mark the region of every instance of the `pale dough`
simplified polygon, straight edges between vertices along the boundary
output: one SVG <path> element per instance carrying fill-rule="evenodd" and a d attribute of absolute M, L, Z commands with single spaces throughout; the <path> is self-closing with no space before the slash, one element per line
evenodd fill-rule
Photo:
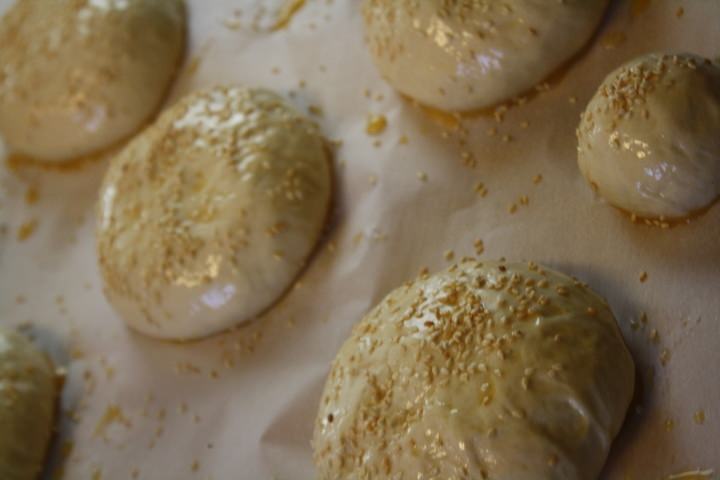
<path fill-rule="evenodd" d="M 35 348 L 31 342 L 20 334 L 0 327 L 0 477 L 4 480 L 37 480 L 43 467 L 48 446 L 51 438 L 55 413 L 58 382 L 51 362 L 45 355 Z"/>
<path fill-rule="evenodd" d="M 588 42 L 604 14 L 608 0 L 511 0 L 507 1 L 485 0 L 468 1 L 426 0 L 364 0 L 363 10 L 369 48 L 381 73 L 395 89 L 425 105 L 448 111 L 464 111 L 490 106 L 527 92 L 564 64 Z"/>
<path fill-rule="evenodd" d="M 13 153 L 50 163 L 67 161 L 108 148 L 137 131 L 148 122 L 160 106 L 180 63 L 185 43 L 185 8 L 182 0 L 18 0 L 0 22 L 0 133 Z"/>
<path fill-rule="evenodd" d="M 167 339 L 188 339 L 206 336 L 254 318 L 277 301 L 298 275 L 319 239 L 328 213 L 331 194 L 330 160 L 325 143 L 315 125 L 292 109 L 281 97 L 267 90 L 217 87 L 190 94 L 161 115 L 158 121 L 133 140 L 112 163 L 101 188 L 98 221 L 98 254 L 107 297 L 129 326 L 150 336 Z"/>
<path fill-rule="evenodd" d="M 620 430 L 634 390 L 634 365 L 608 304 L 577 280 L 534 264 L 466 261 L 438 274 L 419 278 L 392 292 L 357 325 L 335 359 L 324 390 L 315 428 L 313 447 L 320 480 L 409 479 L 591 480 L 598 477 L 613 439 Z"/>
<path fill-rule="evenodd" d="M 596 191 L 613 205 L 644 218 L 682 218 L 701 211 L 720 196 L 720 64 L 691 54 L 652 54 L 634 60 L 611 73 L 603 83 L 583 114 L 578 131 L 578 158 L 580 170 Z"/>

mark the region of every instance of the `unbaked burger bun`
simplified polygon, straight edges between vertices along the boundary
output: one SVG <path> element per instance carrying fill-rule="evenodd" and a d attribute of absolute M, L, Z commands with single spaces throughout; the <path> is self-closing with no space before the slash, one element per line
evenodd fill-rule
<path fill-rule="evenodd" d="M 643 218 L 658 219 L 675 219 L 687 217 L 704 209 L 720 196 L 720 64 L 691 54 L 651 54 L 634 60 L 611 73 L 605 80 L 583 114 L 577 133 L 579 142 L 578 159 L 580 170 L 596 191 L 613 205 Z"/>
<path fill-rule="evenodd" d="M 464 111 L 490 106 L 524 93 L 546 78 L 581 49 L 589 40 L 603 16 L 609 0 L 566 0 L 562 1 L 514 0 L 505 1 L 487 0 L 468 1 L 426 0 L 364 0 L 363 9 L 366 33 L 371 53 L 380 72 L 395 89 L 425 105 L 448 111 Z"/>
<path fill-rule="evenodd" d="M 98 221 L 98 255 L 106 296 L 129 326 L 151 337 L 181 340 L 206 336 L 252 319 L 276 302 L 300 272 L 319 239 L 329 209 L 331 193 L 330 161 L 326 146 L 315 125 L 295 111 L 281 97 L 267 90 L 217 87 L 190 94 L 161 115 L 157 122 L 138 136 L 113 160 L 101 188 Z"/>
<path fill-rule="evenodd" d="M 185 39 L 185 9 L 182 0 L 18 0 L 0 21 L 0 133 L 13 153 L 50 163 L 64 162 L 105 149 L 133 134 L 148 122 L 160 106 L 181 61 Z"/>
<path fill-rule="evenodd" d="M 541 479 L 588 480 L 597 478 L 626 414 L 634 390 L 634 364 L 607 303 L 577 280 L 533 264 L 465 261 L 439 274 L 422 277 L 392 292 L 357 325 L 335 359 L 323 393 L 314 433 L 314 457 L 320 479 L 493 479 L 532 480 Z"/>
<path fill-rule="evenodd" d="M 59 384 L 51 361 L 21 334 L 0 327 L 0 478 L 7 480 L 37 480 L 42 470 L 52 434 L 56 407 L 57 390 Z"/>

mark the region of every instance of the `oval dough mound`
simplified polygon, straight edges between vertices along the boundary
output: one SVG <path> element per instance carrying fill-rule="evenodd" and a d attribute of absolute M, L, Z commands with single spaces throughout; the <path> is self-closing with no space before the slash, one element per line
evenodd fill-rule
<path fill-rule="evenodd" d="M 320 238 L 329 208 L 331 193 L 330 159 L 317 128 L 272 92 L 259 89 L 218 87 L 190 94 L 161 115 L 157 122 L 134 139 L 112 162 L 101 189 L 98 224 L 98 254 L 107 297 L 131 328 L 153 337 L 179 340 L 203 337 L 251 319 L 272 305 L 290 287 Z"/>
<path fill-rule="evenodd" d="M 0 133 L 13 152 L 49 163 L 68 161 L 108 148 L 140 129 L 158 109 L 178 68 L 184 50 L 185 34 L 185 9 L 182 0 L 18 0 L 0 22 Z"/>
<path fill-rule="evenodd" d="M 447 111 L 465 111 L 490 106 L 524 93 L 546 78 L 579 51 L 589 40 L 603 16 L 609 0 L 568 0 L 564 1 L 524 0 L 497 1 L 493 0 L 462 1 L 456 0 L 365 0 L 363 10 L 367 37 L 370 50 L 381 73 L 395 89 L 425 105 Z"/>
<path fill-rule="evenodd" d="M 632 61 L 610 74 L 603 83 L 583 114 L 578 131 L 578 163 L 583 174 L 597 192 L 615 206 L 645 218 L 683 218 L 699 211 L 711 204 L 720 194 L 720 65 L 694 55 L 651 54 Z"/>
<path fill-rule="evenodd" d="M 315 429 L 313 445 L 320 479 L 340 480 L 385 478 L 422 479 L 491 479 L 534 480 L 541 479 L 588 480 L 598 477 L 612 440 L 620 429 L 634 390 L 634 364 L 607 303 L 575 279 L 532 264 L 479 263 L 469 260 L 436 275 L 422 277 L 391 293 L 357 325 L 336 357 L 323 393 Z"/>
<path fill-rule="evenodd" d="M 31 342 L 21 335 L 12 331 L 0 328 L 0 478 L 10 480 L 36 480 L 43 468 L 47 448 L 52 435 L 57 389 L 57 383 L 53 366 L 47 357 L 35 348 Z"/>

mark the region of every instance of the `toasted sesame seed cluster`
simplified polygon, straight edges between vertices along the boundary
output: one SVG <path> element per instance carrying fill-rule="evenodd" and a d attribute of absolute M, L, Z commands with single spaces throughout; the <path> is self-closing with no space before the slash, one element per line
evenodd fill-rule
<path fill-rule="evenodd" d="M 583 114 L 578 131 L 578 161 L 582 173 L 595 190 L 612 204 L 633 214 L 665 225 L 667 220 L 687 217 L 705 208 L 720 196 L 720 64 L 692 54 L 651 54 L 631 61 L 610 74 L 603 83 Z"/>
<path fill-rule="evenodd" d="M 449 111 L 466 111 L 493 105 L 524 93 L 542 81 L 578 52 L 593 34 L 605 11 L 608 0 L 556 0 L 545 2 L 530 0 L 495 1 L 485 0 L 364 0 L 363 10 L 369 47 L 380 72 L 398 91 L 428 106 Z"/>
<path fill-rule="evenodd" d="M 185 9 L 182 0 L 18 0 L 0 21 L 0 133 L 14 153 L 49 163 L 65 162 L 106 149 L 140 129 L 157 111 L 179 66 L 185 46 Z"/>
<path fill-rule="evenodd" d="M 553 478 L 584 480 L 597 477 L 604 463 L 610 443 L 619 430 L 634 391 L 634 364 L 607 303 L 577 280 L 537 265 L 466 260 L 440 273 L 422 276 L 392 292 L 356 326 L 336 357 L 323 393 L 314 433 L 315 459 L 320 479 L 464 479 Z"/>
<path fill-rule="evenodd" d="M 31 342 L 19 333 L 0 327 L 0 425 L 2 434 L 0 436 L 0 478 L 11 480 L 36 480 L 43 468 L 46 453 L 53 429 L 57 391 L 57 381 L 53 366 L 47 357 L 33 346 Z"/>
<path fill-rule="evenodd" d="M 325 143 L 314 125 L 285 103 L 280 96 L 265 90 L 234 87 L 216 87 L 191 94 L 166 111 L 155 124 L 138 136 L 113 160 L 102 187 L 98 216 L 98 255 L 107 297 L 130 326 L 151 336 L 173 339 L 186 339 L 205 336 L 246 321 L 268 308 L 291 284 L 315 246 L 324 225 L 330 202 L 330 165 Z"/>

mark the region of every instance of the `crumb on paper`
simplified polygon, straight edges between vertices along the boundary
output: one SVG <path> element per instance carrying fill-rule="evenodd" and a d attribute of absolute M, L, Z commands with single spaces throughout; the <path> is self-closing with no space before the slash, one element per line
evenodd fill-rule
<path fill-rule="evenodd" d="M 407 145 L 409 144 L 409 140 L 407 136 L 407 135 L 402 134 L 398 141 L 399 146 L 400 145 Z"/>
<path fill-rule="evenodd" d="M 700 410 L 696 411 L 693 416 L 693 418 L 694 422 L 698 425 L 702 425 L 705 423 L 705 419 L 706 419 L 704 410 Z"/>
<path fill-rule="evenodd" d="M 685 11 L 683 7 L 678 7 L 675 14 L 677 18 L 682 18 L 684 15 Z"/>
<path fill-rule="evenodd" d="M 451 261 L 455 258 L 455 254 L 453 250 L 446 250 L 443 254 L 444 259 L 447 261 Z"/>
<path fill-rule="evenodd" d="M 648 273 L 644 271 L 643 270 L 640 274 L 639 279 L 641 283 L 643 283 L 647 281 L 648 277 Z"/>
<path fill-rule="evenodd" d="M 426 172 L 422 171 L 418 171 L 416 174 L 417 178 L 422 182 L 427 182 L 428 178 L 428 174 Z"/>

